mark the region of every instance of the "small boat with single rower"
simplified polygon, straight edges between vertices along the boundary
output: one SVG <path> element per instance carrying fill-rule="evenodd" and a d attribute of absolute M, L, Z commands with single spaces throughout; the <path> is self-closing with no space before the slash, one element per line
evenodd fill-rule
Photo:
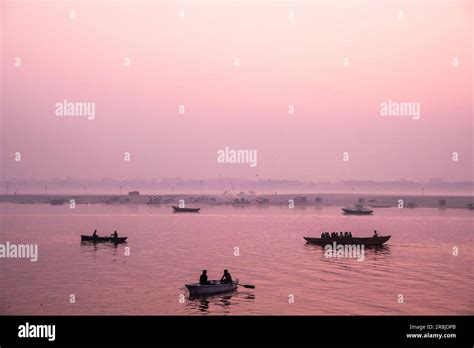
<path fill-rule="evenodd" d="M 345 237 L 325 238 L 307 237 L 303 237 L 307 242 L 309 244 L 314 244 L 322 246 L 329 244 L 335 243 L 339 245 L 363 245 L 366 247 L 380 246 L 389 240 L 391 236 L 390 235 L 386 236 L 361 237 Z"/>
<path fill-rule="evenodd" d="M 222 283 L 218 280 L 211 280 L 207 285 L 202 285 L 198 283 L 191 284 L 187 284 L 184 286 L 188 289 L 190 296 L 210 295 L 229 292 L 237 290 L 239 280 L 237 279 L 231 283 Z"/>
<path fill-rule="evenodd" d="M 199 212 L 201 208 L 182 208 L 178 206 L 172 206 L 174 212 L 186 212 L 197 213 Z"/>
<path fill-rule="evenodd" d="M 121 237 L 103 236 L 105 237 L 97 236 L 81 235 L 81 242 L 91 242 L 95 243 L 110 242 L 117 244 L 126 242 L 127 238 L 128 237 Z"/>

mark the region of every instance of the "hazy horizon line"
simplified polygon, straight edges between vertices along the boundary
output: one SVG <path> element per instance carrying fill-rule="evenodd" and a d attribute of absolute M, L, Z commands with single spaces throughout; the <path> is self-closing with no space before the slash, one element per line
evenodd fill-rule
<path fill-rule="evenodd" d="M 12 181 L 19 182 L 44 182 L 67 181 L 74 181 L 78 182 L 83 181 L 114 181 L 118 182 L 135 181 L 149 182 L 152 181 L 171 181 L 198 182 L 205 181 L 209 182 L 213 181 L 230 180 L 253 182 L 267 181 L 280 182 L 322 183 L 329 184 L 348 183 L 352 182 L 363 183 L 426 183 L 439 184 L 444 183 L 449 184 L 466 183 L 470 183 L 474 184 L 474 179 L 468 180 L 448 180 L 441 178 L 434 178 L 419 180 L 401 178 L 396 180 L 383 180 L 361 179 L 342 179 L 330 181 L 313 179 L 313 180 L 289 178 L 276 178 L 260 176 L 257 178 L 221 177 L 203 178 L 199 179 L 195 178 L 175 177 L 165 177 L 161 178 L 155 177 L 144 178 L 146 177 L 124 178 L 103 177 L 99 178 L 73 178 L 69 177 L 59 178 L 41 178 L 37 179 L 29 178 L 18 178 L 0 179 L 0 183 L 4 183 Z"/>

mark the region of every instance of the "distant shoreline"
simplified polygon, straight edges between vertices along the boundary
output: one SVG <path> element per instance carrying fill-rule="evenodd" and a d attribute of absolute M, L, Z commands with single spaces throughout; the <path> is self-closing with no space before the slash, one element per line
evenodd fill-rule
<path fill-rule="evenodd" d="M 131 205 L 137 204 L 152 205 L 165 205 L 178 204 L 180 200 L 184 200 L 185 204 L 191 206 L 224 205 L 232 205 L 241 207 L 248 206 L 277 206 L 288 205 L 293 199 L 294 207 L 352 206 L 359 202 L 369 207 L 378 208 L 398 208 L 399 200 L 403 200 L 404 208 L 410 203 L 414 207 L 472 209 L 474 201 L 473 197 L 468 195 L 463 196 L 449 195 L 431 195 L 389 194 L 337 193 L 303 194 L 299 193 L 287 194 L 247 194 L 232 195 L 201 194 L 141 194 L 137 195 L 97 194 L 84 195 L 70 194 L 20 194 L 0 195 L 0 203 L 33 204 L 43 204 L 60 205 L 69 204 L 72 199 L 75 204 L 101 204 L 120 205 L 124 204 Z"/>

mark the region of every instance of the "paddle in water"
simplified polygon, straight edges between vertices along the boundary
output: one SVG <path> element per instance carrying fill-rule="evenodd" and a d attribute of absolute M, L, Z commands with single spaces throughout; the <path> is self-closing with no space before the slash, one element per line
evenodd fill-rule
<path fill-rule="evenodd" d="M 251 289 L 255 289 L 255 285 L 245 284 L 237 284 L 238 286 L 242 286 L 242 287 Z"/>

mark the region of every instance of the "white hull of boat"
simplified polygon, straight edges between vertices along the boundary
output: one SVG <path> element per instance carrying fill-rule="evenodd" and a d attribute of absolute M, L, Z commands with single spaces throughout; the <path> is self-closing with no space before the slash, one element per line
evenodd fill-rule
<path fill-rule="evenodd" d="M 187 284 L 185 285 L 189 292 L 190 296 L 209 295 L 217 294 L 222 293 L 233 291 L 237 289 L 238 285 L 238 280 L 236 280 L 230 284 L 221 284 L 219 280 L 214 280 L 208 285 L 200 285 L 199 283 L 191 284 Z"/>

